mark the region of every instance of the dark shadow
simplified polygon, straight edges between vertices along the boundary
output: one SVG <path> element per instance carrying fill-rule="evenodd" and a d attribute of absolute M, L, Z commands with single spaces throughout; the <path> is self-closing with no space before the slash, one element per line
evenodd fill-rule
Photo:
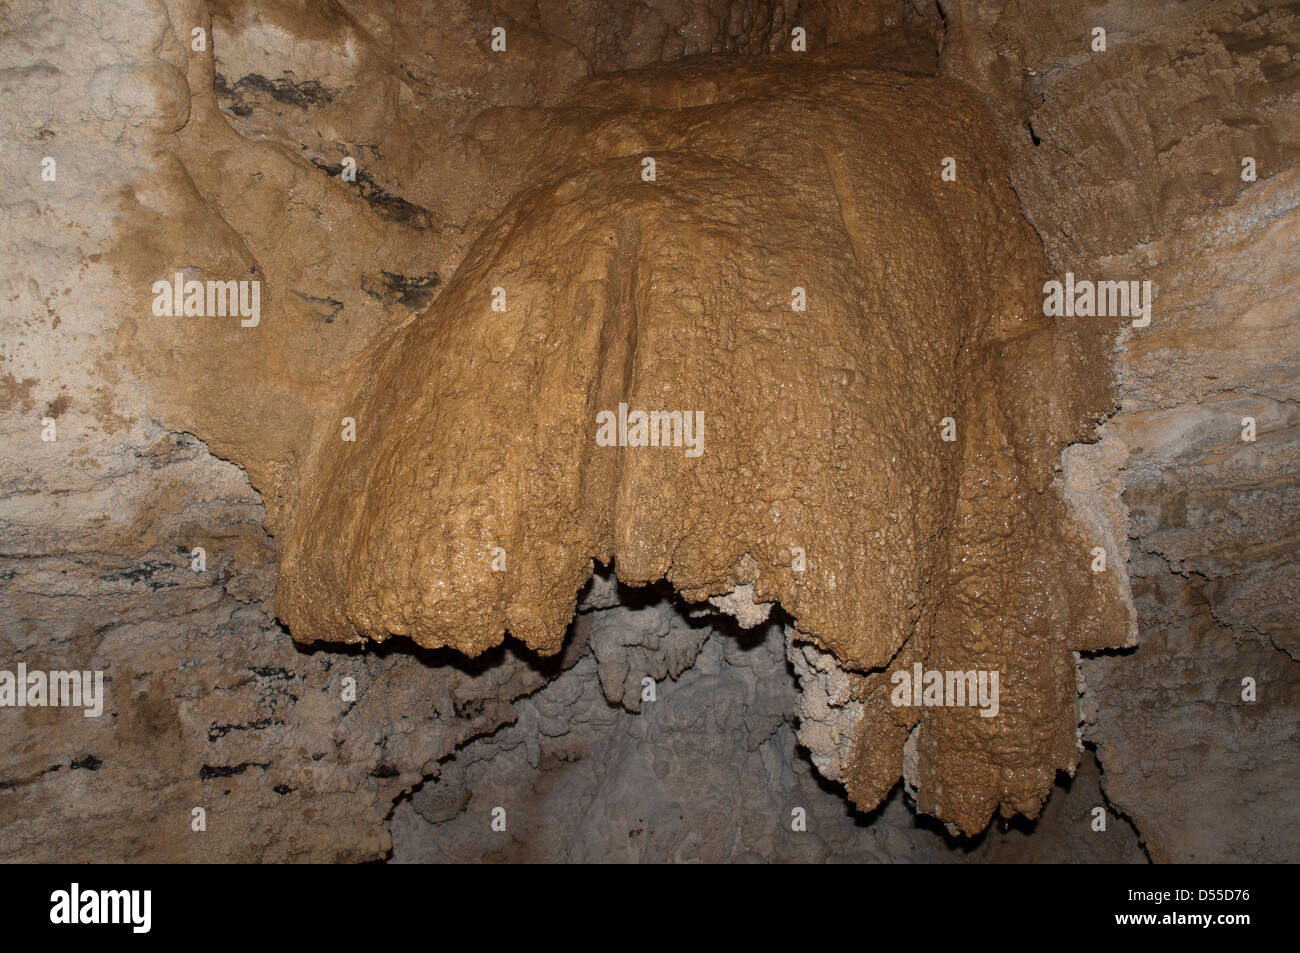
<path fill-rule="evenodd" d="M 411 639 L 394 635 L 384 642 L 345 643 L 318 641 L 307 644 L 293 642 L 295 649 L 302 655 L 313 656 L 321 652 L 330 655 L 354 657 L 372 655 L 382 660 L 394 655 L 408 656 L 431 668 L 452 667 L 470 676 L 477 676 L 511 661 L 521 663 L 549 679 L 558 675 L 567 667 L 566 654 L 563 650 L 549 657 L 542 657 L 507 632 L 502 643 L 471 659 L 458 650 L 446 647 L 434 649 L 421 647 Z M 564 643 L 566 647 L 572 644 L 576 615 L 566 630 Z M 277 621 L 277 625 L 286 636 L 291 638 L 288 628 Z"/>

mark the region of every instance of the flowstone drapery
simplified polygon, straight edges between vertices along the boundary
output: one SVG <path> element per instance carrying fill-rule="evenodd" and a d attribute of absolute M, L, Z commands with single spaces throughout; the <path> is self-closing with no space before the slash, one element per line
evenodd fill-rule
<path fill-rule="evenodd" d="M 861 713 L 843 779 L 859 807 L 873 807 L 900 777 L 903 743 L 918 721 L 920 805 L 965 830 L 980 830 L 995 809 L 1035 814 L 1057 771 L 1077 761 L 1074 651 L 1124 644 L 1128 620 L 1112 577 L 1090 572 L 1090 547 L 1052 481 L 1063 447 L 1086 437 L 1108 406 L 1102 328 L 1044 318 L 1040 290 L 1046 274 L 1036 236 L 1021 218 L 983 112 L 958 83 L 865 70 L 697 69 L 595 82 L 549 120 L 527 188 L 480 239 L 431 309 L 374 343 L 344 407 L 354 432 L 323 431 L 309 452 L 292 515 L 284 520 L 276 610 L 297 639 L 352 642 L 398 635 L 475 656 L 510 634 L 544 655 L 558 651 L 594 560 L 613 565 L 624 584 L 667 580 L 692 602 L 750 586 L 755 600 L 783 605 L 801 637 L 830 652 L 849 673 Z M 892 699 L 892 673 L 919 665 L 992 674 L 1002 694 L 997 712 Z"/>

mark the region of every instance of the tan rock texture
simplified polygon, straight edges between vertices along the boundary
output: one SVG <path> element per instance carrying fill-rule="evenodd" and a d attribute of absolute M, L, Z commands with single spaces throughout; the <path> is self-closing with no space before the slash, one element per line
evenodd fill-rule
<path fill-rule="evenodd" d="M 1057 273 L 1150 277 L 1157 291 L 1153 325 L 1122 334 L 1114 363 L 1122 404 L 1087 454 L 1111 473 L 1106 509 L 1121 522 L 1140 633 L 1135 650 L 1082 657 L 1084 738 L 1096 746 L 1108 798 L 1138 826 L 1154 861 L 1294 861 L 1300 840 L 1300 803 L 1294 796 L 1300 771 L 1300 686 L 1295 637 L 1300 479 L 1296 402 L 1300 397 L 1300 309 L 1296 271 L 1300 208 L 1296 169 L 1300 132 L 1300 13 L 1292 3 L 1213 3 L 1086 6 L 1019 2 L 950 6 L 944 66 L 984 90 L 1014 157 L 1011 179 Z M 1107 52 L 1090 51 L 1091 30 L 1108 29 Z M 1243 417 L 1257 420 L 1257 440 L 1242 441 Z M 1260 688 L 1254 702 L 1241 698 L 1246 676 Z M 1256 181 L 1242 179 L 1245 157 L 1255 160 Z"/>
<path fill-rule="evenodd" d="M 433 307 L 377 343 L 347 411 L 359 428 L 355 442 L 327 432 L 309 454 L 288 531 L 281 534 L 277 613 L 299 640 L 353 641 L 399 635 L 476 655 L 511 634 L 545 655 L 558 651 L 593 559 L 616 566 L 621 581 L 635 585 L 665 579 L 693 600 L 752 585 L 758 601 L 782 603 L 802 632 L 858 671 L 886 668 L 897 655 L 938 668 L 996 670 L 1006 682 L 998 720 L 954 710 L 927 712 L 922 737 L 922 809 L 974 831 L 995 811 L 1035 813 L 1058 771 L 1076 764 L 1073 650 L 1123 644 L 1125 612 L 1109 580 L 1089 573 L 1087 547 L 1052 480 L 1063 446 L 1086 435 L 1109 406 L 1104 333 L 1055 325 L 1041 314 L 1042 263 L 1036 237 L 1019 215 L 986 114 L 961 86 L 941 79 L 793 65 L 740 68 L 699 65 L 599 81 L 581 90 L 539 130 L 535 183 L 480 238 Z M 682 447 L 598 446 L 598 414 L 620 407 L 698 418 L 699 456 Z M 901 774 L 901 745 L 880 745 L 878 719 L 866 719 L 848 789 L 861 808 L 874 807 Z M 955 152 L 958 181 L 943 182 L 940 163 Z M 878 712 L 887 723 L 918 717 L 910 708 Z M 655 159 L 654 181 L 642 177 L 644 156 Z M 953 419 L 957 440 L 943 440 L 944 418 Z M 888 690 L 887 672 L 865 681 Z"/>
<path fill-rule="evenodd" d="M 954 856 L 935 828 L 913 827 L 903 802 L 970 833 L 997 811 L 1036 814 L 1057 770 L 1073 771 L 1086 741 L 1102 769 L 1053 794 L 1025 844 L 987 829 L 972 859 L 1134 857 L 1132 842 L 1081 841 L 1078 828 L 1101 797 L 1132 821 L 1151 860 L 1293 860 L 1300 840 L 1296 545 L 1300 520 L 1296 342 L 1300 16 L 1292 3 L 845 2 L 649 0 L 635 4 L 264 0 L 15 0 L 0 10 L 0 159 L 15 178 L 0 200 L 0 667 L 102 668 L 109 693 L 104 718 L 56 709 L 0 709 L 0 857 L 6 860 L 343 860 L 486 855 L 471 806 L 536 785 L 531 810 L 586 797 L 617 846 L 589 832 L 581 856 L 669 859 L 685 837 L 696 857 L 902 860 Z M 780 602 L 797 702 L 769 645 L 747 658 L 743 633 L 621 618 L 636 588 L 589 590 L 609 617 L 566 625 L 592 559 L 612 561 L 626 582 L 667 577 L 703 611 Z M 1158 294 L 1152 326 L 1124 332 L 1107 368 L 1111 323 L 1048 325 L 1036 316 L 1042 279 L 1069 271 L 1092 278 L 1153 278 Z M 912 665 L 1002 668 L 1002 714 L 892 706 L 889 674 Z M 262 280 L 262 324 L 152 317 L 150 284 L 179 270 L 193 278 Z M 704 410 L 705 454 L 594 446 L 595 410 Z M 771 837 L 772 812 L 797 790 L 818 824 L 814 847 Z M 785 710 L 818 770 L 878 814 L 854 815 L 813 784 L 778 715 Z M 605 711 L 605 699 L 634 709 L 641 676 L 680 678 L 688 691 L 641 716 Z M 531 839 L 523 826 L 499 859 L 565 858 L 569 828 Z M 683 813 L 674 783 L 640 783 L 650 769 L 658 780 L 685 771 L 714 793 Z M 1106 547 L 1113 573 L 1086 572 L 1092 546 Z M 640 810 L 645 840 L 627 844 L 623 819 Z M 488 542 L 506 549 L 507 572 L 489 574 Z M 742 824 L 724 813 L 736 787 L 747 791 Z M 508 29 L 509 54 L 488 50 L 494 25 Z M 487 415 L 484 434 L 453 423 L 468 412 Z M 794 25 L 807 28 L 808 54 L 789 50 Z M 493 644 L 516 625 L 533 647 Z M 657 157 L 657 182 L 638 179 L 644 154 Z M 507 313 L 488 309 L 494 286 L 508 289 Z M 338 440 L 343 416 L 356 418 L 357 443 Z M 808 290 L 808 312 L 789 310 L 795 284 Z M 946 155 L 959 160 L 956 183 L 937 177 Z M 1088 49 L 1093 27 L 1108 29 L 1107 52 Z M 1258 182 L 1240 179 L 1242 156 L 1258 160 Z M 938 440 L 943 416 L 957 421 L 956 443 Z M 188 568 L 194 545 L 207 548 L 208 570 Z M 207 808 L 207 832 L 190 830 L 193 807 Z M 792 546 L 806 550 L 807 571 L 790 572 Z M 1239 439 L 1245 415 L 1259 422 L 1256 442 Z M 428 561 L 448 557 L 441 590 Z"/>

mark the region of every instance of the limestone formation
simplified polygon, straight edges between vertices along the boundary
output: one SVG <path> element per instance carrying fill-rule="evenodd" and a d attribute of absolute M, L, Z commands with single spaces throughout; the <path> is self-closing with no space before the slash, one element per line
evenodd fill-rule
<path fill-rule="evenodd" d="M 643 0 L 634 4 L 339 0 L 16 0 L 0 9 L 0 158 L 10 178 L 0 212 L 0 858 L 8 861 L 197 860 L 1292 860 L 1300 843 L 1297 644 L 1297 253 L 1300 12 L 1281 0 L 1095 6 L 919 0 Z M 1045 282 L 1151 282 L 1151 318 L 1044 315 Z M 105 712 L 9 704 L 7 672 L 100 671 Z M 996 708 L 926 702 L 924 676 L 997 672 Z M 484 839 L 482 813 L 504 804 L 513 819 L 506 840 Z M 1098 805 L 1112 821 L 1104 837 L 1083 831 Z"/>

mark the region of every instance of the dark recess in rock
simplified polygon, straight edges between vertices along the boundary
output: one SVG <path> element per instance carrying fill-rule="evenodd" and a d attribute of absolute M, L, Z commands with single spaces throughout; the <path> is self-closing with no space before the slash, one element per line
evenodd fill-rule
<path fill-rule="evenodd" d="M 344 183 L 355 185 L 361 197 L 384 219 L 422 231 L 431 229 L 434 216 L 429 210 L 388 191 L 377 184 L 364 167 L 357 166 L 355 183 Z M 342 163 L 326 163 L 312 158 L 312 164 L 332 177 L 341 175 L 343 168 Z"/>
<path fill-rule="evenodd" d="M 426 307 L 432 299 L 434 289 L 440 284 L 440 277 L 436 271 L 420 276 L 408 276 L 395 274 L 387 271 L 381 271 L 378 278 L 363 274 L 360 287 L 370 296 L 391 305 L 395 304 L 417 310 Z"/>
<path fill-rule="evenodd" d="M 217 766 L 203 765 L 199 772 L 200 781 L 242 775 L 249 767 L 256 767 L 264 770 L 269 767 L 269 763 L 244 762 L 236 765 L 223 765 Z"/>
<path fill-rule="evenodd" d="M 231 85 L 226 77 L 217 72 L 214 78 L 214 88 L 220 99 L 232 101 L 227 105 L 236 115 L 247 116 L 253 109 L 244 101 L 247 93 L 260 93 L 269 95 L 277 102 L 306 110 L 328 104 L 332 101 L 334 95 L 315 80 L 298 81 L 290 71 L 280 78 L 270 79 L 258 73 L 247 74 Z"/>

